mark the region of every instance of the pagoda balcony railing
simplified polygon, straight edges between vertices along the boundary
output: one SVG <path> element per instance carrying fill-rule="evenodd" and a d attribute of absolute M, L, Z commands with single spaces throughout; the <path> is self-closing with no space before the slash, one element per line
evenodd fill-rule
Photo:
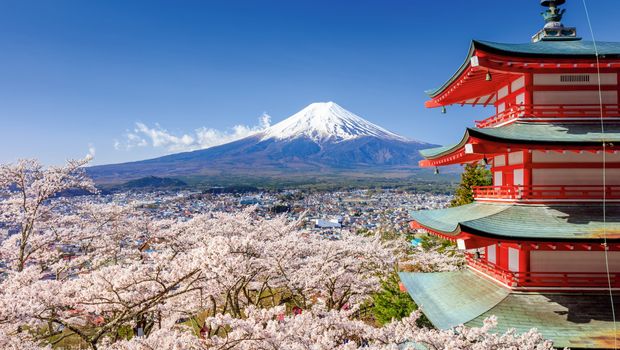
<path fill-rule="evenodd" d="M 466 258 L 469 267 L 486 275 L 511 288 L 539 289 L 573 289 L 580 290 L 609 288 L 609 283 L 614 288 L 620 288 L 620 273 L 612 272 L 608 276 L 606 272 L 515 272 L 507 270 L 482 258 L 476 258 L 474 254 L 467 253 Z"/>
<path fill-rule="evenodd" d="M 620 118 L 620 105 L 616 104 L 605 104 L 601 105 L 597 104 L 567 105 L 550 105 L 546 104 L 530 105 L 521 104 L 519 105 L 510 105 L 503 111 L 481 121 L 476 121 L 476 127 L 483 128 L 487 127 L 500 126 L 518 120 L 530 120 L 551 121 L 555 120 L 559 121 L 566 120 L 589 120 L 601 117 L 601 111 L 604 118 Z"/>
<path fill-rule="evenodd" d="M 516 185 L 508 186 L 477 186 L 473 187 L 473 195 L 475 200 L 490 201 L 519 201 L 544 202 L 585 201 L 589 201 L 593 202 L 602 201 L 603 199 L 616 201 L 620 200 L 620 185 L 611 185 L 607 186 L 593 185 L 536 185 L 532 186 Z"/>

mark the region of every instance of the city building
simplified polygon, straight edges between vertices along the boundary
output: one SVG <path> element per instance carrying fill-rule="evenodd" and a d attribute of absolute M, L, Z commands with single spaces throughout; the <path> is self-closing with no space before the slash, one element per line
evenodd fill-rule
<path fill-rule="evenodd" d="M 617 337 L 612 306 L 620 308 L 620 264 L 620 110 L 618 102 L 620 87 L 620 43 L 587 41 L 577 37 L 576 29 L 561 25 L 564 0 L 543 0 L 540 4 L 548 9 L 542 14 L 547 24 L 526 43 L 517 45 L 473 40 L 466 60 L 454 75 L 438 89 L 430 91 L 426 107 L 442 108 L 455 105 L 494 106 L 496 114 L 467 129 L 462 139 L 456 144 L 422 151 L 421 166 L 430 167 L 478 162 L 490 166 L 494 185 L 474 188 L 474 202 L 460 207 L 412 212 L 412 227 L 455 242 L 467 254 L 468 268 L 464 271 L 431 273 L 401 273 L 401 280 L 412 297 L 436 327 L 446 329 L 459 325 L 478 326 L 490 315 L 498 316 L 499 332 L 514 328 L 521 333 L 535 327 L 558 347 L 585 348 L 613 348 Z"/>
<path fill-rule="evenodd" d="M 315 219 L 315 227 L 318 228 L 341 228 L 342 226 L 341 222 L 340 222 L 335 219 L 326 220 L 324 219 Z"/>

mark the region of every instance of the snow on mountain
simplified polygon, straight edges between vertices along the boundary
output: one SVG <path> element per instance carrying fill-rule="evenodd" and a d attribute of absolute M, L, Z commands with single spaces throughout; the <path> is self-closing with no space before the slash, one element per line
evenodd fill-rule
<path fill-rule="evenodd" d="M 427 143 L 405 138 L 367 121 L 332 102 L 314 103 L 281 122 L 274 125 L 259 133 L 228 143 L 200 150 L 174 154 L 152 159 L 128 163 L 97 166 L 88 169 L 88 173 L 98 182 L 120 182 L 148 176 L 168 177 L 189 176 L 231 176 L 251 177 L 262 176 L 266 177 L 289 176 L 321 176 L 345 171 L 349 174 L 361 173 L 365 176 L 373 172 L 381 176 L 386 172 L 394 171 L 409 174 L 410 169 L 417 169 L 420 158 L 418 150 L 435 146 Z"/>
<path fill-rule="evenodd" d="M 365 136 L 371 136 L 391 140 L 396 140 L 404 142 L 411 141 L 406 138 L 389 131 L 364 119 L 333 102 L 320 102 L 313 103 L 286 119 L 270 127 L 262 132 L 262 141 L 270 139 L 282 140 L 286 140 L 304 137 L 308 138 L 318 143 L 322 143 L 326 141 L 336 142 L 354 139 Z"/>

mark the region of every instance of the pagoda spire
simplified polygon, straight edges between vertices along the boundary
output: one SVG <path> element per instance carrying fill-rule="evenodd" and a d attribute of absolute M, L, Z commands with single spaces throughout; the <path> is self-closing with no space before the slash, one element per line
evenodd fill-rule
<path fill-rule="evenodd" d="M 541 6 L 549 7 L 546 11 L 541 13 L 541 14 L 545 21 L 545 27 L 562 27 L 561 21 L 562 17 L 566 10 L 557 7 L 565 3 L 565 0 L 541 0 Z"/>
<path fill-rule="evenodd" d="M 552 41 L 580 40 L 580 38 L 576 36 L 576 27 L 565 27 L 561 22 L 565 9 L 560 9 L 559 6 L 564 4 L 566 0 L 541 0 L 540 5 L 548 8 L 543 12 L 541 14 L 545 22 L 543 29 L 536 33 L 532 38 L 532 42 L 545 41 Z"/>

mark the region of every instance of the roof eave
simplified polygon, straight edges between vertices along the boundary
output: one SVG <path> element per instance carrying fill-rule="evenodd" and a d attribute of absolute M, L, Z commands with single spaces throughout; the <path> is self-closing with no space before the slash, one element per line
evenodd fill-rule
<path fill-rule="evenodd" d="M 472 46 L 476 49 L 495 54 L 514 57 L 560 58 L 568 59 L 566 58 L 586 58 L 595 59 L 597 55 L 593 52 L 590 54 L 562 53 L 541 53 L 527 52 L 511 50 L 507 50 L 496 47 L 490 44 L 502 44 L 477 40 L 472 40 Z M 603 55 L 607 58 L 616 58 L 620 57 L 620 53 L 616 54 L 612 53 L 607 53 Z M 555 42 L 562 41 L 567 41 L 565 40 L 551 40 Z M 578 40 L 568 40 L 571 41 L 580 41 Z"/>
<path fill-rule="evenodd" d="M 467 128 L 466 136 L 470 137 L 474 137 L 481 140 L 500 143 L 506 143 L 516 145 L 540 145 L 569 146 L 595 146 L 600 145 L 604 140 L 580 141 L 572 141 L 550 140 L 535 140 L 519 139 L 507 138 L 486 134 L 488 133 L 483 132 L 484 128 Z"/>
<path fill-rule="evenodd" d="M 504 144 L 521 145 L 562 146 L 571 146 L 586 147 L 599 146 L 605 140 L 577 141 L 547 140 L 533 140 L 508 138 L 490 135 L 484 131 L 484 128 L 467 128 L 462 138 L 458 143 L 447 149 L 434 154 L 425 154 L 425 151 L 431 151 L 434 149 L 423 150 L 419 152 L 425 159 L 432 160 L 447 156 L 457 151 L 465 146 L 472 137 L 478 140 Z"/>
<path fill-rule="evenodd" d="M 452 154 L 462 148 L 466 144 L 470 137 L 469 134 L 469 128 L 467 128 L 465 133 L 461 140 L 456 144 L 449 148 L 444 151 L 434 154 L 430 154 L 424 155 L 423 151 L 430 151 L 434 149 L 421 150 L 420 153 L 424 158 L 430 160 L 435 159 Z"/>
<path fill-rule="evenodd" d="M 470 66 L 471 62 L 471 58 L 475 50 L 474 41 L 472 41 L 465 60 L 462 64 L 452 76 L 451 78 L 446 81 L 443 85 L 438 88 L 425 91 L 425 92 L 429 97 L 433 98 L 437 96 L 447 89 L 454 81 L 458 79 L 465 70 Z"/>

